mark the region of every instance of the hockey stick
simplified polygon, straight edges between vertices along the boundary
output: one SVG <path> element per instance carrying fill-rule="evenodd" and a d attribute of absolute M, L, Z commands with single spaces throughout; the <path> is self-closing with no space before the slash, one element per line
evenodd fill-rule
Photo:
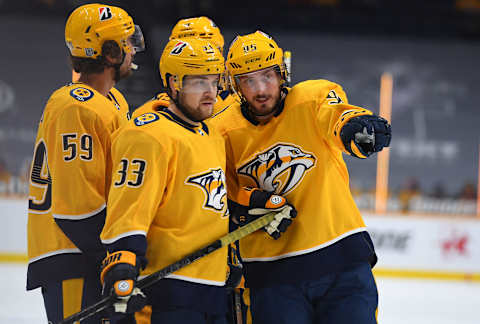
<path fill-rule="evenodd" d="M 188 255 L 176 262 L 156 272 L 151 274 L 137 282 L 136 286 L 141 289 L 145 288 L 164 278 L 168 275 L 217 250 L 230 244 L 248 235 L 265 226 L 274 220 L 276 213 L 272 212 L 255 220 L 220 238 L 208 245 Z M 74 323 L 85 319 L 113 305 L 116 300 L 114 296 L 110 296 L 102 299 L 98 302 L 78 312 L 59 322 L 59 324 L 74 324 Z"/>
<path fill-rule="evenodd" d="M 234 292 L 234 300 L 235 310 L 236 320 L 236 324 L 241 324 L 243 323 L 242 312 L 242 305 L 241 301 L 242 297 L 242 293 L 235 288 L 233 294 Z"/>

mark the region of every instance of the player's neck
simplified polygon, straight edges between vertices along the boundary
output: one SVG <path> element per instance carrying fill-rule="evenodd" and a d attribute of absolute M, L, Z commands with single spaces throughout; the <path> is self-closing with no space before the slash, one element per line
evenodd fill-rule
<path fill-rule="evenodd" d="M 267 124 L 273 117 L 276 112 L 276 109 L 269 114 L 264 116 L 260 116 L 256 115 L 254 116 L 255 120 L 261 124 Z"/>
<path fill-rule="evenodd" d="M 115 86 L 115 82 L 114 77 L 109 69 L 105 69 L 102 73 L 88 74 L 81 74 L 78 82 L 84 83 L 88 85 L 106 97 L 107 97 L 110 90 Z"/>
<path fill-rule="evenodd" d="M 273 119 L 273 118 L 278 112 L 280 106 L 283 100 L 285 100 L 285 93 L 281 92 L 280 94 L 280 98 L 279 100 L 272 111 L 269 114 L 265 115 L 258 115 L 252 114 L 252 116 L 258 123 L 263 125 L 268 123 L 269 121 Z"/>
<path fill-rule="evenodd" d="M 174 103 L 170 103 L 168 107 L 168 109 L 180 118 L 187 123 L 191 125 L 198 126 L 202 124 L 200 122 L 196 122 L 191 120 L 186 116 L 183 113 Z"/>

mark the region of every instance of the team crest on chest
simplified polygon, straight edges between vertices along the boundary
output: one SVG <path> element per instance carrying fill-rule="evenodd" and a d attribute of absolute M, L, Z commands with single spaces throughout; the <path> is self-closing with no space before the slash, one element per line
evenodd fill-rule
<path fill-rule="evenodd" d="M 204 207 L 207 208 L 212 209 L 218 212 L 224 212 L 226 209 L 226 180 L 224 171 L 220 168 L 216 169 L 211 169 L 207 172 L 192 176 L 187 178 L 186 183 L 194 185 L 200 187 L 203 191 L 206 197 L 206 199 L 204 203 Z M 227 216 L 226 212 L 223 216 Z"/>
<path fill-rule="evenodd" d="M 241 166 L 237 171 L 239 174 L 247 176 L 251 178 L 255 181 L 257 186 L 265 190 L 281 195 L 288 193 L 300 183 L 308 170 L 314 166 L 316 158 L 313 154 L 306 152 L 299 147 L 289 144 L 280 143 L 276 144 L 272 147 L 259 154 Z"/>

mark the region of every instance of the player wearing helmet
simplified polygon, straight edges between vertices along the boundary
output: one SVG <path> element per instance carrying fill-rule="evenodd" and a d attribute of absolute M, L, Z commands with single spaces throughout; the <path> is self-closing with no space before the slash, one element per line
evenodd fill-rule
<path fill-rule="evenodd" d="M 118 81 L 131 73 L 135 53 L 143 49 L 143 39 L 140 28 L 134 24 L 132 18 L 121 8 L 99 4 L 88 4 L 77 8 L 70 14 L 65 27 L 65 41 L 69 50 L 73 69 L 81 75 L 78 81 L 60 88 L 52 94 L 45 107 L 39 123 L 32 164 L 29 193 L 28 244 L 29 261 L 27 279 L 27 290 L 41 287 L 48 320 L 56 323 L 99 299 L 102 294 L 98 278 L 101 260 L 105 257 L 105 251 L 99 237 L 105 218 L 105 210 L 112 166 L 110 152 L 111 134 L 128 120 L 128 106 L 123 97 L 113 87 Z M 81 323 L 100 323 L 103 314 L 98 315 Z"/>
<path fill-rule="evenodd" d="M 173 28 L 169 40 L 175 39 L 186 40 L 192 38 L 197 38 L 207 40 L 223 54 L 224 40 L 223 36 L 220 31 L 220 30 L 210 18 L 202 16 L 200 17 L 188 18 L 179 20 Z M 133 118 L 137 117 L 147 112 L 155 111 L 169 105 L 169 98 L 165 92 L 161 92 L 133 112 Z M 213 115 L 214 115 L 228 108 L 235 101 L 235 97 L 231 95 L 229 91 L 226 88 L 219 92 L 216 98 L 214 106 Z M 164 91 L 169 87 L 163 83 Z"/>
<path fill-rule="evenodd" d="M 117 282 L 128 279 L 135 281 L 138 276 L 148 275 L 172 263 L 183 256 L 198 249 L 228 232 L 228 221 L 225 178 L 225 152 L 223 138 L 202 121 L 211 115 L 224 68 L 224 59 L 216 47 L 201 39 L 170 40 L 164 49 L 160 62 L 163 80 L 168 87 L 169 103 L 154 112 L 148 112 L 135 118 L 116 134 L 112 142 L 113 170 L 113 183 L 109 194 L 107 218 L 101 237 L 112 255 L 131 255 L 130 259 L 120 258 L 114 262 L 106 262 L 102 275 L 104 290 L 108 292 Z M 227 269 L 227 250 L 224 248 L 176 272 L 141 292 L 132 295 L 145 294 L 152 306 L 151 323 L 225 323 L 226 299 L 224 287 Z M 124 312 L 129 313 L 136 311 L 144 305 L 129 300 Z"/>
<path fill-rule="evenodd" d="M 215 99 L 224 71 L 224 59 L 216 47 L 202 39 L 172 39 L 165 47 L 160 62 L 163 82 L 168 85 L 169 105 L 155 112 L 148 112 L 135 118 L 115 134 L 112 144 L 113 170 L 112 185 L 109 195 L 106 221 L 101 236 L 102 242 L 107 246 L 110 256 L 105 259 L 101 279 L 105 291 L 121 296 L 123 292 L 118 288 L 121 283 L 128 282 L 128 291 L 135 297 L 146 295 L 152 308 L 151 323 L 212 323 L 221 324 L 226 323 L 227 302 L 225 284 L 227 277 L 227 247 L 223 248 L 175 272 L 141 292 L 135 286 L 137 277 L 151 274 L 161 269 L 228 233 L 229 214 L 224 170 L 226 156 L 224 139 L 204 122 L 212 113 Z M 272 211 L 277 211 L 276 223 L 267 225 L 269 233 L 273 236 L 279 236 L 279 226 L 284 218 L 290 218 L 293 209 L 281 197 L 273 195 L 257 195 L 255 190 L 244 190 L 241 202 L 245 209 L 245 215 L 250 215 L 253 209 L 252 219 Z M 137 299 L 122 302 L 123 308 L 118 307 L 118 312 L 133 313 L 143 306 Z"/>
<path fill-rule="evenodd" d="M 259 232 L 240 240 L 240 251 L 244 265 L 247 286 L 250 290 L 251 311 L 253 323 L 297 323 L 301 324 L 322 323 L 342 324 L 350 323 L 375 324 L 378 294 L 371 270 L 376 261 L 373 245 L 349 189 L 348 172 L 341 152 L 363 159 L 389 145 L 391 137 L 390 124 L 366 109 L 349 104 L 344 91 L 338 84 L 325 80 L 312 80 L 299 83 L 291 88 L 287 87 L 283 51 L 271 37 L 261 31 L 250 34 L 237 37 L 230 46 L 227 56 L 226 67 L 230 86 L 242 101 L 211 120 L 226 140 L 227 162 L 227 182 L 229 199 L 234 200 L 240 187 L 252 186 L 283 196 L 298 209 L 298 216 L 287 231 L 276 241 L 268 240 Z"/>
<path fill-rule="evenodd" d="M 170 39 L 180 39 L 197 38 L 204 39 L 208 41 L 213 45 L 217 47 L 219 51 L 223 54 L 224 43 L 224 39 L 218 27 L 210 18 L 203 16 L 198 17 L 188 18 L 179 20 L 173 28 L 171 32 Z"/>
<path fill-rule="evenodd" d="M 169 39 L 187 40 L 192 38 L 203 39 L 209 41 L 214 46 L 223 54 L 224 42 L 224 38 L 216 24 L 209 17 L 197 17 L 180 19 L 173 28 Z M 170 98 L 167 92 L 160 92 L 153 98 L 142 105 L 133 112 L 133 118 L 137 117 L 145 113 L 159 111 L 170 105 Z M 217 93 L 212 115 L 214 116 L 232 105 L 235 101 L 236 96 L 231 94 L 226 87 Z M 231 249 L 229 252 L 229 259 L 234 261 L 230 264 L 231 274 L 241 272 L 237 254 L 237 249 Z M 145 307 L 137 316 L 137 322 L 148 324 L 149 312 L 149 307 Z M 233 274 L 229 278 L 228 284 L 235 282 Z M 163 81 L 164 87 L 163 91 L 168 91 Z M 235 311 L 229 317 L 235 316 Z M 161 67 L 159 61 L 159 69 L 161 73 Z M 228 309 L 232 310 L 233 306 Z"/>

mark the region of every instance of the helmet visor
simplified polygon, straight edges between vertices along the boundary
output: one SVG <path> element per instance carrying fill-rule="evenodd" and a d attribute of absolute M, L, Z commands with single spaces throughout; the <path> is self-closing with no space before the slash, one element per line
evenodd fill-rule
<path fill-rule="evenodd" d="M 235 84 L 242 90 L 255 91 L 281 83 L 277 66 L 273 66 L 260 70 L 239 75 L 234 76 Z"/>
<path fill-rule="evenodd" d="M 185 93 L 203 93 L 208 92 L 215 93 L 215 97 L 221 87 L 223 78 L 222 75 L 216 74 L 210 75 L 188 75 L 183 78 L 182 87 L 181 91 Z"/>
<path fill-rule="evenodd" d="M 143 34 L 141 29 L 139 25 L 135 25 L 134 33 L 128 39 L 130 44 L 135 51 L 136 53 L 141 52 L 145 50 L 145 43 Z"/>

